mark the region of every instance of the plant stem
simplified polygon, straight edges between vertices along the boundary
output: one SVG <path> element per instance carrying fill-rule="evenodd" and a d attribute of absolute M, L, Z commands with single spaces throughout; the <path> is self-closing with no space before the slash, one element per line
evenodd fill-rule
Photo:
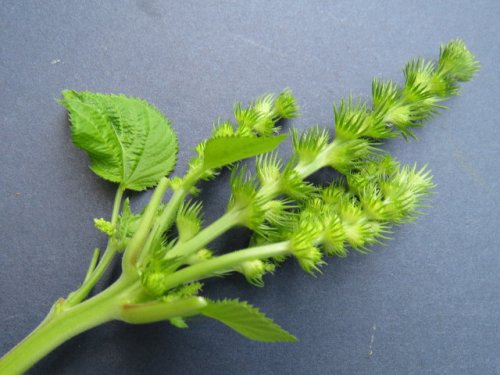
<path fill-rule="evenodd" d="M 69 294 L 67 299 L 64 305 L 68 307 L 74 306 L 79 303 L 86 298 L 95 285 L 100 279 L 104 274 L 115 255 L 117 250 L 114 242 L 110 240 L 102 258 L 97 266 L 90 276 L 86 278 L 83 284 L 75 291 Z"/>
<path fill-rule="evenodd" d="M 274 181 L 263 184 L 261 186 L 257 192 L 257 196 L 260 197 L 267 197 L 265 198 L 271 200 L 282 192 L 282 188 L 279 182 L 279 180 L 274 180 Z"/>
<path fill-rule="evenodd" d="M 32 332 L 22 341 L 0 359 L 0 374 L 19 374 L 24 372 L 50 352 L 66 341 L 80 333 L 106 322 L 119 318 L 119 308 L 121 295 L 131 282 L 121 278 L 106 290 L 84 302 L 73 307 L 53 313 Z"/>
<path fill-rule="evenodd" d="M 165 208 L 165 209 L 153 228 L 151 239 L 153 240 L 164 233 L 170 228 L 174 221 L 178 210 L 191 188 L 198 182 L 203 171 L 202 169 L 192 171 L 185 176 L 183 181 L 182 186 L 175 188 L 172 196 Z"/>
<path fill-rule="evenodd" d="M 135 266 L 153 225 L 156 216 L 157 210 L 162 201 L 163 196 L 169 184 L 169 180 L 163 177 L 158 184 L 143 215 L 141 222 L 138 229 L 130 240 L 123 256 L 122 268 L 124 273 L 130 273 L 135 271 Z"/>
<path fill-rule="evenodd" d="M 64 304 L 65 306 L 70 307 L 75 305 L 85 299 L 98 281 L 101 279 L 115 255 L 118 249 L 113 237 L 110 237 L 106 249 L 97 266 L 93 270 L 92 272 L 87 274 L 81 286 L 75 291 L 70 293 Z M 118 219 L 119 212 L 123 195 L 125 189 L 120 185 L 117 190 L 114 201 L 111 220 L 112 225 L 115 226 Z M 90 271 L 92 264 L 95 260 L 95 252 L 88 270 Z"/>
<path fill-rule="evenodd" d="M 198 314 L 201 309 L 207 306 L 207 301 L 202 297 L 195 296 L 176 301 L 170 302 L 156 301 L 140 304 L 126 304 L 121 307 L 120 311 L 122 320 L 128 323 L 139 324 L 154 322 L 161 320 L 165 320 L 181 316 L 184 317 Z"/>
<path fill-rule="evenodd" d="M 290 253 L 290 241 L 285 241 L 236 251 L 223 255 L 215 257 L 204 262 L 193 265 L 182 269 L 166 277 L 163 281 L 166 289 L 173 288 L 184 283 L 202 279 L 213 276 L 214 272 L 231 270 L 236 266 L 246 261 L 258 259 L 264 259 L 272 257 L 287 255 Z"/>
<path fill-rule="evenodd" d="M 88 270 L 85 277 L 83 282 L 84 284 L 89 280 L 93 273 L 96 267 L 99 257 L 100 253 L 100 249 L 95 247 L 94 252 L 89 265 Z"/>
<path fill-rule="evenodd" d="M 178 210 L 183 201 L 187 194 L 187 190 L 182 189 L 175 190 L 171 198 L 167 204 L 163 212 L 152 231 L 153 235 L 160 235 L 170 228 L 175 219 Z"/>
<path fill-rule="evenodd" d="M 306 178 L 314 173 L 320 169 L 328 165 L 328 156 L 336 146 L 335 142 L 332 142 L 315 157 L 310 163 L 304 164 L 299 163 L 294 169 L 302 179 Z"/>
<path fill-rule="evenodd" d="M 144 246 L 144 249 L 141 253 L 138 262 L 139 264 L 143 263 L 147 256 L 150 250 L 150 244 L 155 243 L 159 236 L 162 236 L 171 226 L 175 219 L 177 211 L 184 200 L 187 194 L 187 190 L 180 189 L 175 191 L 159 218 L 155 223 L 152 230 L 148 237 Z"/>
<path fill-rule="evenodd" d="M 118 218 L 120 208 L 123 195 L 125 188 L 120 185 L 117 190 L 114 201 L 114 203 L 112 212 L 111 223 L 114 227 L 115 226 Z"/>
<path fill-rule="evenodd" d="M 230 210 L 223 215 L 218 219 L 199 232 L 196 236 L 189 240 L 174 247 L 171 251 L 167 252 L 166 257 L 167 259 L 179 256 L 186 257 L 196 252 L 228 230 L 233 227 L 240 224 L 240 211 Z"/>

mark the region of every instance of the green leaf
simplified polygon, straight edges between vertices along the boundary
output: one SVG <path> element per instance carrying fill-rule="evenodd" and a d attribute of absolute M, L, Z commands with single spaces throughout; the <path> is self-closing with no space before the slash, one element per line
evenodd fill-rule
<path fill-rule="evenodd" d="M 137 98 L 132 98 L 121 95 L 112 95 L 64 90 L 62 103 L 68 110 L 71 122 L 71 131 L 73 143 L 78 147 L 86 151 L 89 156 L 91 170 L 104 179 L 121 184 L 125 188 L 140 191 L 157 184 L 160 178 L 170 173 L 175 166 L 177 149 L 177 138 L 168 121 L 157 109 L 145 101 Z"/>
<path fill-rule="evenodd" d="M 268 318 L 256 308 L 246 302 L 241 302 L 235 299 L 232 300 L 227 299 L 219 301 L 210 301 L 206 307 L 201 310 L 201 314 L 217 320 L 233 329 L 242 335 L 250 339 L 265 342 L 290 342 L 297 341 L 296 337 L 287 332 Z"/>
<path fill-rule="evenodd" d="M 218 168 L 235 162 L 247 158 L 271 151 L 279 145 L 286 137 L 286 135 L 278 135 L 280 136 L 264 137 L 223 137 L 210 139 L 206 144 L 204 151 L 204 169 Z"/>

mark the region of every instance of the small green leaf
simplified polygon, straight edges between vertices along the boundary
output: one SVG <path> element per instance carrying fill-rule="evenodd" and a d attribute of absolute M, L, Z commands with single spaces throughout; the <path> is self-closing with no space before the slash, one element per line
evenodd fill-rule
<path fill-rule="evenodd" d="M 175 165 L 178 145 L 176 136 L 167 119 L 154 107 L 145 101 L 137 98 L 132 98 L 121 95 L 112 95 L 64 90 L 62 103 L 68 110 L 71 122 L 71 131 L 73 143 L 78 147 L 86 151 L 90 159 L 90 168 L 98 175 L 103 178 L 120 184 L 125 188 L 140 191 L 157 184 L 160 178 L 171 172 Z"/>
<path fill-rule="evenodd" d="M 210 301 L 206 307 L 201 310 L 201 314 L 217 320 L 233 329 L 242 335 L 250 339 L 265 342 L 290 342 L 297 341 L 296 337 L 287 332 L 275 323 L 256 308 L 246 302 L 241 302 L 235 299 L 232 300 L 227 299 L 219 301 Z"/>
<path fill-rule="evenodd" d="M 280 135 L 269 137 L 223 137 L 210 139 L 206 144 L 204 151 L 204 169 L 218 168 L 235 162 L 247 158 L 271 151 L 279 145 L 286 137 L 286 135 Z"/>

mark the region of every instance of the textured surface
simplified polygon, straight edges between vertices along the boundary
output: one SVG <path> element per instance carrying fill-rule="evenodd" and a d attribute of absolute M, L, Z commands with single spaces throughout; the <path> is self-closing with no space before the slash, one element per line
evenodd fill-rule
<path fill-rule="evenodd" d="M 373 76 L 401 80 L 403 64 L 412 56 L 437 57 L 439 43 L 460 36 L 481 61 L 482 69 L 474 81 L 463 86 L 463 95 L 448 102 L 449 109 L 417 132 L 419 142 L 391 141 L 387 146 L 400 160 L 430 164 L 438 186 L 431 210 L 415 224 L 398 228 L 388 247 L 377 247 L 370 256 L 354 254 L 345 259 L 333 259 L 320 277 L 313 279 L 291 261 L 268 279 L 264 290 L 250 287 L 238 277 L 207 285 L 207 294 L 247 299 L 301 339 L 297 344 L 264 344 L 247 341 L 214 321 L 194 321 L 189 330 L 179 330 L 166 323 L 137 327 L 114 323 L 92 330 L 63 345 L 34 368 L 32 374 L 145 373 L 210 374 L 500 374 L 500 303 L 499 158 L 497 110 L 500 93 L 499 1 L 399 1 L 395 6 L 374 1 L 219 2 L 210 6 L 204 2 L 122 1 L 3 1 L 0 10 L 0 306 L 0 353 L 4 353 L 40 322 L 54 300 L 74 289 L 83 277 L 93 246 L 103 246 L 104 238 L 93 229 L 92 218 L 110 215 L 114 186 L 99 180 L 88 170 L 86 156 L 70 144 L 66 111 L 53 100 L 65 89 L 121 93 L 149 99 L 173 121 L 181 146 L 178 173 L 183 173 L 192 146 L 209 134 L 213 120 L 230 116 L 233 102 L 289 86 L 296 93 L 304 115 L 292 123 L 300 129 L 315 123 L 332 126 L 331 104 L 350 93 L 368 97 Z M 212 219 L 223 210 L 228 194 L 225 181 L 204 185 Z M 245 245 L 246 231 L 234 231 L 214 247 L 229 249 Z M 132 196 L 137 207 L 148 194 Z"/>

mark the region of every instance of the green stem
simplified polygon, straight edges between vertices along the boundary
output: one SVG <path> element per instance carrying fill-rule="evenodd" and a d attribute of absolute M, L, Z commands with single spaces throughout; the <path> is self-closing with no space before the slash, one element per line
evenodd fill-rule
<path fill-rule="evenodd" d="M 144 213 L 139 227 L 129 242 L 127 248 L 124 253 L 122 267 L 124 273 L 130 273 L 135 271 L 135 266 L 149 234 L 156 218 L 157 210 L 162 201 L 163 196 L 169 184 L 169 180 L 166 178 L 162 178 L 156 188 Z"/>
<path fill-rule="evenodd" d="M 94 252 L 85 277 L 83 282 L 84 284 L 89 280 L 93 273 L 96 267 L 99 257 L 100 253 L 100 249 L 95 247 Z"/>
<path fill-rule="evenodd" d="M 166 254 L 166 258 L 169 259 L 179 256 L 186 257 L 193 254 L 231 228 L 240 224 L 240 211 L 236 211 L 230 210 L 223 215 L 218 219 L 199 232 L 195 237 L 183 243 L 178 244 Z"/>
<path fill-rule="evenodd" d="M 76 291 L 70 293 L 64 305 L 68 307 L 74 306 L 79 303 L 86 298 L 95 285 L 101 278 L 107 269 L 115 255 L 117 250 L 116 245 L 113 241 L 110 241 L 105 251 L 103 256 L 95 269 L 92 273 Z"/>
<path fill-rule="evenodd" d="M 166 206 L 165 209 L 160 217 L 153 230 L 153 234 L 160 235 L 170 228 L 175 219 L 178 210 L 187 194 L 187 192 L 184 188 L 174 191 L 174 192 L 170 200 Z"/>
<path fill-rule="evenodd" d="M 294 169 L 302 179 L 306 178 L 319 170 L 324 167 L 328 166 L 328 157 L 336 146 L 335 142 L 332 142 L 324 149 L 318 154 L 316 158 L 314 158 L 311 162 L 302 164 L 303 163 L 299 163 Z"/>
<path fill-rule="evenodd" d="M 82 332 L 109 321 L 119 318 L 119 306 L 123 291 L 130 285 L 125 279 L 120 279 L 103 292 L 78 305 L 68 309 L 57 312 L 44 321 L 22 341 L 0 359 L 0 374 L 19 374 L 26 371 L 47 354 L 66 341 Z"/>
<path fill-rule="evenodd" d="M 260 197 L 264 197 L 267 199 L 271 200 L 282 192 L 282 187 L 278 179 L 273 181 L 264 183 L 257 192 L 257 196 Z"/>
<path fill-rule="evenodd" d="M 244 250 L 240 250 L 216 257 L 201 263 L 196 264 L 182 269 L 166 277 L 163 282 L 166 289 L 170 289 L 187 282 L 189 282 L 213 276 L 215 272 L 231 270 L 236 266 L 246 261 L 261 259 L 286 255 L 290 253 L 290 241 L 284 241 L 277 243 L 249 248 Z"/>
<path fill-rule="evenodd" d="M 139 257 L 138 264 L 141 264 L 146 261 L 147 257 L 151 250 L 151 244 L 156 243 L 160 236 L 162 236 L 165 232 L 169 230 L 176 218 L 176 215 L 185 198 L 189 193 L 189 192 L 198 181 L 203 173 L 203 168 L 201 167 L 190 171 L 184 176 L 181 186 L 179 186 L 174 188 L 174 192 L 158 220 L 157 220 L 146 241 L 144 248 Z"/>
<path fill-rule="evenodd" d="M 175 191 L 159 218 L 155 223 L 147 240 L 144 246 L 144 251 L 141 252 L 138 263 L 143 263 L 151 249 L 150 247 L 152 243 L 155 243 L 159 236 L 162 236 L 171 226 L 175 219 L 178 210 L 180 206 L 184 200 L 187 194 L 187 190 L 183 189 L 180 189 Z"/>
<path fill-rule="evenodd" d="M 173 318 L 182 316 L 184 317 L 198 314 L 201 309 L 207 306 L 207 302 L 205 298 L 196 296 L 197 297 L 191 297 L 176 301 L 170 302 L 157 301 L 140 304 L 124 304 L 120 310 L 121 320 L 122 320 L 128 323 L 137 324 L 149 323 Z"/>
<path fill-rule="evenodd" d="M 65 302 L 65 306 L 70 307 L 76 305 L 86 298 L 95 285 L 102 277 L 115 255 L 118 249 L 113 237 L 108 240 L 108 244 L 104 253 L 97 266 L 94 265 L 93 271 L 87 274 L 81 286 L 75 291 L 70 294 Z M 117 190 L 114 201 L 111 220 L 113 227 L 116 225 L 123 195 L 125 189 L 120 185 Z M 89 272 L 92 267 L 92 263 L 96 261 L 95 252 L 89 267 Z"/>
<path fill-rule="evenodd" d="M 157 220 L 145 245 L 146 251 L 141 254 L 141 260 L 143 260 L 149 250 L 149 245 L 154 242 L 170 228 L 175 220 L 179 208 L 192 187 L 198 182 L 203 171 L 202 169 L 198 169 L 192 171 L 185 176 L 181 186 L 174 188 L 174 192 L 171 198 L 167 204 L 159 219 Z"/>
<path fill-rule="evenodd" d="M 118 218 L 120 208 L 123 195 L 125 188 L 120 185 L 117 190 L 114 201 L 114 203 L 112 212 L 111 223 L 114 227 L 115 226 Z"/>

